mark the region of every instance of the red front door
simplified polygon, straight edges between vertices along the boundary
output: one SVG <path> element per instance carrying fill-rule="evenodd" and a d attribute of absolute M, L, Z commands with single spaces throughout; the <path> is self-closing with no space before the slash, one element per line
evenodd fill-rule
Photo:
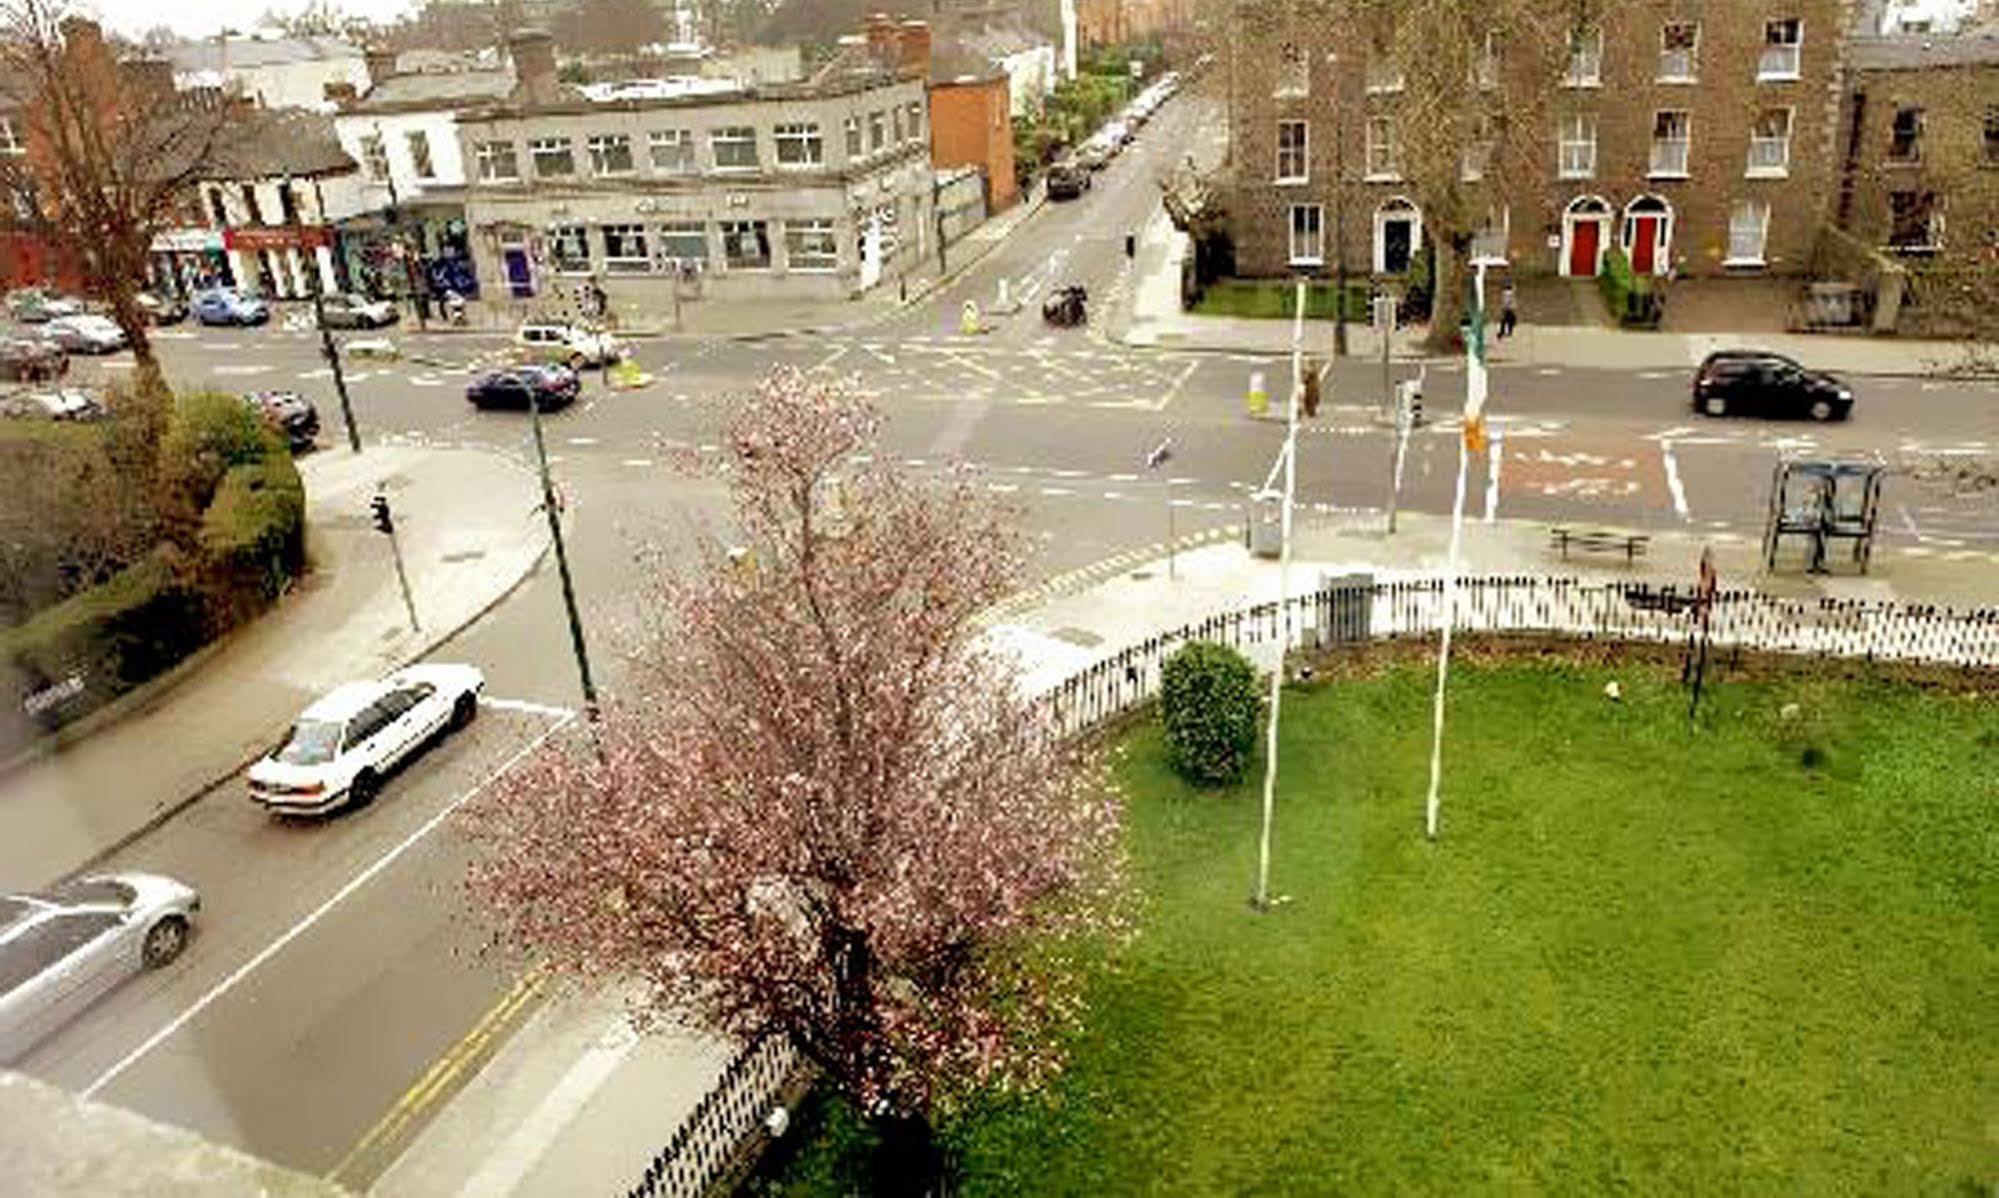
<path fill-rule="evenodd" d="M 1631 263 L 1634 272 L 1639 275 L 1651 275 L 1654 271 L 1658 234 L 1660 226 L 1660 218 L 1655 216 L 1640 216 L 1635 218 L 1631 256 Z"/>
<path fill-rule="evenodd" d="M 1597 255 L 1601 226 L 1600 222 L 1595 220 L 1578 220 L 1573 223 L 1569 268 L 1569 275 L 1580 277 L 1593 277 L 1597 272 Z"/>

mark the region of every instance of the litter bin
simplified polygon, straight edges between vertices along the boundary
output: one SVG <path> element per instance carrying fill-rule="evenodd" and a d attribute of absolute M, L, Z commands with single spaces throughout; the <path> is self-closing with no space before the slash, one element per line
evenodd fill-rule
<path fill-rule="evenodd" d="M 1253 555 L 1275 559 L 1281 555 L 1283 546 L 1283 492 L 1272 489 L 1257 492 L 1250 500 L 1249 523 L 1249 547 Z"/>

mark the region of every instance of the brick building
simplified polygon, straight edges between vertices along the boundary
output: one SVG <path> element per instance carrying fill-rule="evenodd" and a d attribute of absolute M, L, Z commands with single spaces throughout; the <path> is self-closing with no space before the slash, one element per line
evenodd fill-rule
<path fill-rule="evenodd" d="M 1524 272 L 1593 277 L 1611 247 L 1621 248 L 1639 272 L 1696 276 L 1803 274 L 1836 188 L 1836 128 L 1852 0 L 1634 0 L 1557 34 L 1531 38 L 1527 21 L 1465 52 L 1464 83 L 1419 89 L 1404 78 L 1408 65 L 1437 76 L 1426 31 L 1369 26 L 1330 0 L 1259 0 L 1242 5 L 1225 70 L 1232 134 L 1225 194 L 1240 274 L 1272 277 L 1302 268 L 1328 273 L 1341 255 L 1355 274 L 1403 274 L 1426 238 L 1425 198 L 1444 197 L 1479 220 L 1458 219 L 1470 252 Z M 1458 117 L 1427 110 L 1417 93 L 1447 96 Z M 1426 139 L 1433 151 L 1424 159 L 1404 143 Z"/>
<path fill-rule="evenodd" d="M 929 89 L 931 116 L 931 157 L 937 169 L 964 166 L 980 168 L 988 182 L 987 210 L 996 213 L 1012 206 L 1018 197 L 1012 129 L 1009 113 L 1010 92 L 1008 75 L 993 70 L 982 75 L 967 74 L 931 82 Z"/>

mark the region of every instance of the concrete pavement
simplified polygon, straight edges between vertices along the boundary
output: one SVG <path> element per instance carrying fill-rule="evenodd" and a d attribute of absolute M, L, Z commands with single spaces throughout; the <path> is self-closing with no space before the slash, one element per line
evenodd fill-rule
<path fill-rule="evenodd" d="M 198 663 L 142 699 L 116 722 L 11 773 L 0 788 L 0 888 L 37 887 L 92 863 L 221 782 L 270 745 L 308 700 L 341 681 L 381 674 L 422 655 L 500 600 L 533 569 L 548 542 L 536 483 L 523 465 L 497 453 L 376 444 L 357 456 L 343 448 L 322 450 L 300 462 L 307 489 L 310 572 L 279 604 Z M 369 500 L 378 488 L 390 496 L 421 628 L 410 628 L 386 540 L 369 523 Z"/>

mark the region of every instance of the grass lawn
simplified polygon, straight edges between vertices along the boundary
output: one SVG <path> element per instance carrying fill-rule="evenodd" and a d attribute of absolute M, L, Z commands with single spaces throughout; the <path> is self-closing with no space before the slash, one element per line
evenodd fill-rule
<path fill-rule="evenodd" d="M 1289 319 L 1295 315 L 1295 283 L 1288 280 L 1225 280 L 1210 284 L 1192 310 L 1196 315 Z M 1307 289 L 1307 320 L 1333 320 L 1337 285 L 1332 283 L 1313 283 Z M 1350 321 L 1367 322 L 1369 318 L 1369 284 L 1349 282 L 1347 316 Z"/>
<path fill-rule="evenodd" d="M 1042 1098 L 988 1102 L 955 1125 L 970 1194 L 1312 1194 L 1336 1192 L 1991 1193 L 1999 1181 L 1999 701 L 1880 683 L 1780 681 L 1712 686 L 1700 735 L 1689 737 L 1677 679 L 1658 671 L 1515 663 L 1453 671 L 1441 842 L 1421 837 L 1432 673 L 1415 664 L 1286 694 L 1273 886 L 1289 900 L 1266 916 L 1245 909 L 1254 870 L 1258 781 L 1229 792 L 1192 791 L 1165 767 L 1155 725 L 1133 731 L 1116 750 L 1143 913 L 1141 935 L 1095 984 L 1092 1020 L 1063 1078 Z M 794 1167 L 791 1192 L 826 1192 L 825 1161 Z M 1624 684 L 1621 704 L 1601 694 L 1611 677 Z"/>

